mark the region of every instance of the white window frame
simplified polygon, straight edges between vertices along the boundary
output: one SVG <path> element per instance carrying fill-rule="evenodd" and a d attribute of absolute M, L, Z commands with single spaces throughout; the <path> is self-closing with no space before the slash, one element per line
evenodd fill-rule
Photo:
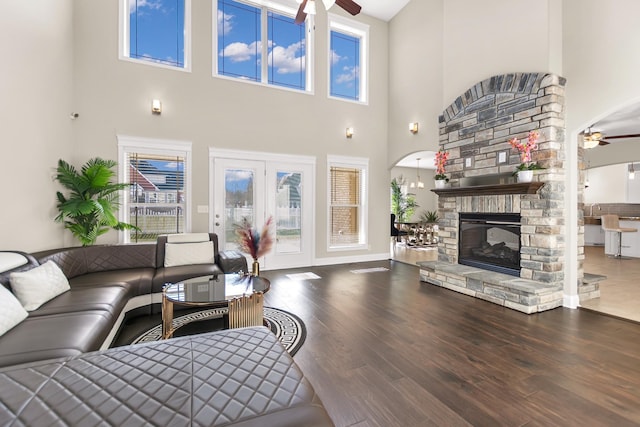
<path fill-rule="evenodd" d="M 125 135 L 117 135 L 118 147 L 118 170 L 119 182 L 125 183 L 129 183 L 129 167 L 126 155 L 129 153 L 140 153 L 173 156 L 183 156 L 185 160 L 184 163 L 184 187 L 186 195 L 185 201 L 184 224 L 184 232 L 187 233 L 191 231 L 191 209 L 192 191 L 191 187 L 192 179 L 192 143 L 188 141 L 169 140 L 137 137 Z M 120 194 L 121 205 L 118 214 L 120 222 L 129 222 L 128 214 L 129 210 L 127 192 L 129 190 L 122 190 Z M 123 230 L 119 232 L 119 243 L 131 243 L 129 230 Z"/>
<path fill-rule="evenodd" d="M 218 0 L 212 0 L 212 73 L 213 77 L 239 82 L 246 84 L 251 84 L 298 93 L 314 95 L 314 72 L 313 53 L 315 49 L 314 35 L 314 31 L 310 30 L 315 27 L 313 15 L 308 15 L 304 25 L 306 34 L 305 51 L 305 84 L 306 88 L 302 90 L 268 83 L 268 61 L 262 61 L 261 66 L 261 81 L 258 82 L 219 74 L 218 65 L 218 55 L 220 48 L 218 45 L 218 21 L 217 17 L 218 7 Z M 257 7 L 262 9 L 261 18 L 261 40 L 268 40 L 268 17 L 266 11 L 270 10 L 280 14 L 295 17 L 297 13 L 297 9 L 290 7 L 285 4 L 270 0 L 234 0 L 234 1 Z M 268 54 L 268 43 L 262 43 L 262 58 L 267 58 Z"/>
<path fill-rule="evenodd" d="M 192 39 L 191 20 L 191 0 L 184 0 L 184 32 L 183 36 L 184 42 L 184 67 L 170 65 L 160 62 L 130 57 L 130 33 L 129 10 L 129 4 L 130 0 L 119 0 L 119 59 L 122 60 L 166 69 L 177 70 L 187 72 L 191 72 Z"/>
<path fill-rule="evenodd" d="M 369 158 L 345 156 L 329 155 L 327 157 L 327 246 L 327 252 L 355 250 L 364 250 L 368 249 L 368 209 L 369 173 Z M 359 241 L 355 244 L 349 244 L 331 245 L 331 238 L 332 231 L 331 216 L 331 167 L 338 167 L 358 169 L 361 171 L 361 196 L 359 214 Z"/>
<path fill-rule="evenodd" d="M 332 13 L 328 13 L 327 50 L 327 96 L 331 99 L 360 104 L 368 105 L 368 84 L 369 62 L 369 25 L 341 16 Z M 341 33 L 360 38 L 360 75 L 359 100 L 354 100 L 348 99 L 331 95 L 331 60 L 332 56 L 331 47 L 331 31 L 336 31 Z"/>

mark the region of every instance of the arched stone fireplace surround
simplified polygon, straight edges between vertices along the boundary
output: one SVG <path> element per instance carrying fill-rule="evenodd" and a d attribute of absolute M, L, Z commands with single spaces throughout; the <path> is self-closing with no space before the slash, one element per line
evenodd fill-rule
<path fill-rule="evenodd" d="M 446 168 L 450 181 L 450 188 L 435 191 L 439 198 L 438 205 L 441 219 L 438 261 L 421 263 L 421 280 L 527 313 L 533 313 L 562 306 L 565 253 L 564 227 L 565 219 L 563 151 L 565 140 L 564 93 L 565 79 L 556 75 L 543 73 L 514 73 L 492 77 L 476 84 L 455 100 L 439 118 L 439 147 L 451 153 Z M 458 264 L 459 213 L 508 213 L 519 214 L 521 219 L 520 240 L 520 273 L 518 277 Z M 525 140 L 530 130 L 539 131 L 538 151 L 533 154 L 533 159 L 546 169 L 533 172 L 535 185 L 517 184 L 511 175 L 520 162 L 518 154 L 507 142 L 514 137 Z"/>

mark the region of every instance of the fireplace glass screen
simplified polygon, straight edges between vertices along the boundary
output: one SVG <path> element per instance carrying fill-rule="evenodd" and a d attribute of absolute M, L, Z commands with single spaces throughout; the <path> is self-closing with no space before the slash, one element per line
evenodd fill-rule
<path fill-rule="evenodd" d="M 520 214 L 497 214 L 461 213 L 459 219 L 459 264 L 467 265 L 517 276 L 520 274 Z"/>

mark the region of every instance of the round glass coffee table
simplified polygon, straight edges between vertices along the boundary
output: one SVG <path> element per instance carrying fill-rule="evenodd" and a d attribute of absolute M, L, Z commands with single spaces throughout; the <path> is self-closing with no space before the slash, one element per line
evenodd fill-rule
<path fill-rule="evenodd" d="M 250 326 L 258 326 L 263 324 L 263 294 L 270 289 L 270 282 L 266 278 L 243 274 L 222 274 L 215 276 L 202 276 L 175 283 L 166 284 L 162 292 L 162 336 L 164 340 L 171 337 L 177 328 L 173 328 L 174 305 L 188 307 L 228 307 L 228 312 L 225 316 L 225 323 L 230 328 Z"/>

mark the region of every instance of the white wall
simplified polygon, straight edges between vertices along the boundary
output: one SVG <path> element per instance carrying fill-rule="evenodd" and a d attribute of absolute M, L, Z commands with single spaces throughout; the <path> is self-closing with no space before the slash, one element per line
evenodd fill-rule
<path fill-rule="evenodd" d="M 443 108 L 449 105 L 466 90 L 477 83 L 492 76 L 515 72 L 560 72 L 550 66 L 557 66 L 558 46 L 550 42 L 550 34 L 557 34 L 557 22 L 549 19 L 549 10 L 554 0 L 486 0 L 480 1 L 458 0 L 444 0 L 443 57 Z"/>
<path fill-rule="evenodd" d="M 623 203 L 627 202 L 627 191 L 628 173 L 627 164 L 620 164 L 588 169 L 586 173 L 589 183 L 589 187 L 584 189 L 584 204 L 603 203 Z M 638 176 L 640 181 L 640 172 Z"/>
<path fill-rule="evenodd" d="M 71 104 L 73 75 L 72 28 L 72 0 L 5 0 L 0 3 L 0 55 L 3 59 L 0 68 L 0 116 L 2 120 L 2 140 L 0 147 L 3 163 L 0 173 L 2 185 L 3 204 L 0 210 L 0 234 L 2 238 L 0 249 L 32 251 L 63 244 L 63 227 L 53 221 L 57 213 L 55 207 L 57 184 L 52 181 L 58 158 L 68 158 L 72 152 Z"/>
<path fill-rule="evenodd" d="M 357 18 L 370 26 L 370 71 L 369 105 L 327 99 L 327 16 L 321 6 L 316 17 L 316 74 L 314 95 L 267 87 L 212 76 L 212 1 L 192 1 L 193 66 L 191 73 L 157 68 L 118 60 L 118 1 L 92 2 L 77 0 L 74 4 L 76 75 L 74 91 L 74 104 L 82 117 L 74 123 L 76 150 L 75 159 L 79 161 L 98 155 L 108 158 L 116 159 L 116 134 L 184 140 L 193 142 L 193 190 L 192 209 L 197 205 L 208 205 L 210 190 L 208 180 L 208 151 L 210 147 L 316 156 L 317 162 L 315 213 L 316 223 L 316 255 L 321 258 L 334 256 L 326 252 L 326 154 L 366 157 L 370 160 L 369 192 L 370 197 L 369 224 L 370 252 L 387 254 L 389 237 L 375 231 L 388 228 L 388 197 L 389 175 L 387 166 L 388 50 L 388 23 L 364 16 Z M 210 230 L 209 216 L 193 210 L 193 232 Z M 155 116 L 149 112 L 152 98 L 162 99 L 163 115 Z M 345 138 L 345 129 L 348 125 L 355 129 L 355 136 L 349 140 Z M 115 241 L 116 233 L 110 233 L 104 241 Z M 341 252 L 339 256 L 360 255 L 362 251 L 354 253 Z"/>
<path fill-rule="evenodd" d="M 391 22 L 389 28 L 389 73 L 390 77 L 389 88 L 389 127 L 388 163 L 390 168 L 407 154 L 423 150 L 438 151 L 438 117 L 442 112 L 442 75 L 443 41 L 442 37 L 443 21 L 443 0 L 421 0 L 409 2 L 406 7 L 397 14 Z M 414 135 L 407 129 L 410 122 L 419 122 L 419 132 Z"/>

